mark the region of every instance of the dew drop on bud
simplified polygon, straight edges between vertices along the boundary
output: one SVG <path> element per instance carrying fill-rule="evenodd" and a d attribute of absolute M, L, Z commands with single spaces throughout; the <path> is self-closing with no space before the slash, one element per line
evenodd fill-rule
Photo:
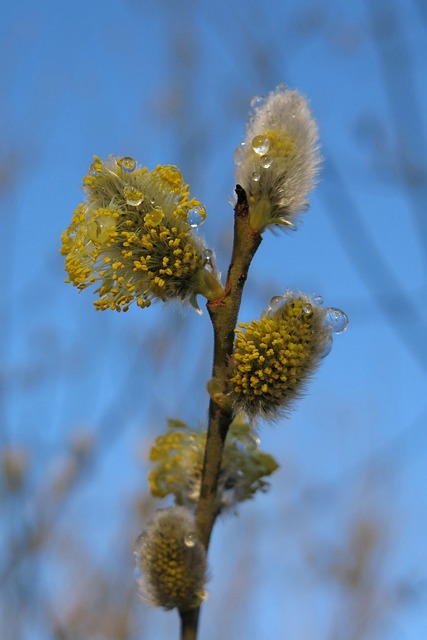
<path fill-rule="evenodd" d="M 313 312 L 312 304 L 310 303 L 305 303 L 302 308 L 303 313 L 308 316 L 312 314 Z"/>
<path fill-rule="evenodd" d="M 318 295 L 316 295 L 313 297 L 313 301 L 316 306 L 320 306 L 322 305 L 324 300 L 322 296 Z"/>
<path fill-rule="evenodd" d="M 91 164 L 89 168 L 89 174 L 93 176 L 98 175 L 102 172 L 103 166 L 101 161 L 99 160 L 94 160 Z"/>
<path fill-rule="evenodd" d="M 264 135 L 258 135 L 253 138 L 252 143 L 252 147 L 256 154 L 263 155 L 267 153 L 270 147 L 270 141 L 268 137 Z"/>
<path fill-rule="evenodd" d="M 234 152 L 234 161 L 237 166 L 240 166 L 242 162 L 246 152 L 246 144 L 242 141 L 236 148 Z"/>
<path fill-rule="evenodd" d="M 138 206 L 142 203 L 144 199 L 144 195 L 140 191 L 134 187 L 129 186 L 124 189 L 123 193 L 126 203 L 131 206 Z"/>
<path fill-rule="evenodd" d="M 159 208 L 154 208 L 153 210 L 148 213 L 144 216 L 144 223 L 146 224 L 150 224 L 155 226 L 159 224 L 162 220 L 164 217 L 164 212 Z"/>
<path fill-rule="evenodd" d="M 259 182 L 261 176 L 259 172 L 258 171 L 254 171 L 252 174 L 252 180 L 255 182 Z"/>
<path fill-rule="evenodd" d="M 118 160 L 117 161 L 117 165 L 124 171 L 128 173 L 132 172 L 135 170 L 136 166 L 136 162 L 133 158 L 129 157 L 123 157 Z"/>
<path fill-rule="evenodd" d="M 187 220 L 188 224 L 193 228 L 200 226 L 204 222 L 206 214 L 204 207 L 194 207 L 188 211 L 188 215 Z"/>
<path fill-rule="evenodd" d="M 275 296 L 270 299 L 269 304 L 268 310 L 273 313 L 277 311 L 282 305 L 284 301 L 284 296 Z"/>
<path fill-rule="evenodd" d="M 273 160 L 271 156 L 269 155 L 263 155 L 260 160 L 260 162 L 261 166 L 265 169 L 267 169 L 271 167 L 273 163 Z"/>
<path fill-rule="evenodd" d="M 254 96 L 250 102 L 250 106 L 253 110 L 254 109 L 261 107 L 265 101 L 265 100 L 266 99 L 261 96 Z"/>
<path fill-rule="evenodd" d="M 287 85 L 283 83 L 279 83 L 276 87 L 275 91 L 277 92 L 275 93 L 283 93 L 287 91 Z"/>
<path fill-rule="evenodd" d="M 87 223 L 87 234 L 90 240 L 96 244 L 100 245 L 111 240 L 111 235 L 116 229 L 116 222 L 113 216 L 104 215 L 93 218 Z"/>
<path fill-rule="evenodd" d="M 189 533 L 185 535 L 184 539 L 184 543 L 186 547 L 193 548 L 196 544 L 196 537 L 194 533 Z"/>
<path fill-rule="evenodd" d="M 206 264 L 211 265 L 213 264 L 213 252 L 209 249 L 207 249 L 202 252 L 202 256 L 205 261 Z"/>
<path fill-rule="evenodd" d="M 335 334 L 340 334 L 346 331 L 348 324 L 348 318 L 346 314 L 341 310 L 337 308 L 328 308 L 325 317 L 325 321 L 326 325 L 330 328 L 331 332 Z"/>
<path fill-rule="evenodd" d="M 324 347 L 321 354 L 320 355 L 321 358 L 325 358 L 330 352 L 332 348 L 333 341 L 331 336 L 329 336 L 325 342 Z"/>

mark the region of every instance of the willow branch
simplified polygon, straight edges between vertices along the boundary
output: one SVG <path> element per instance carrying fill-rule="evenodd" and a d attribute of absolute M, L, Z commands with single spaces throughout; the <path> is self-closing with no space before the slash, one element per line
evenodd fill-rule
<path fill-rule="evenodd" d="M 252 259 L 262 240 L 261 235 L 250 227 L 248 205 L 245 191 L 238 184 L 236 187 L 237 201 L 234 220 L 234 241 L 231 262 L 228 273 L 225 294 L 221 300 L 208 303 L 207 308 L 214 328 L 214 350 L 213 375 L 226 389 L 229 362 L 233 349 L 234 334 L 244 286 Z M 200 495 L 196 513 L 196 520 L 201 540 L 208 550 L 213 525 L 218 514 L 217 487 L 225 439 L 233 416 L 232 410 L 219 405 L 215 400 L 211 399 L 209 409 L 209 421 Z"/>
<path fill-rule="evenodd" d="M 181 625 L 181 631 L 180 640 L 197 640 L 197 631 L 199 612 L 199 608 L 185 611 L 180 611 Z"/>
<path fill-rule="evenodd" d="M 252 259 L 262 240 L 261 235 L 251 229 L 249 222 L 249 214 L 246 194 L 243 188 L 236 185 L 237 202 L 234 211 L 234 238 L 232 256 L 227 278 L 225 293 L 222 299 L 206 304 L 213 325 L 214 335 L 213 377 L 220 381 L 226 390 L 228 371 L 228 364 L 233 350 L 234 334 L 244 286 Z M 196 512 L 196 522 L 201 540 L 207 551 L 215 520 L 218 514 L 217 488 L 225 440 L 233 417 L 233 412 L 211 399 L 209 407 L 209 419 L 200 494 Z M 181 640 L 196 640 L 199 615 L 199 609 L 180 613 L 181 623 Z"/>

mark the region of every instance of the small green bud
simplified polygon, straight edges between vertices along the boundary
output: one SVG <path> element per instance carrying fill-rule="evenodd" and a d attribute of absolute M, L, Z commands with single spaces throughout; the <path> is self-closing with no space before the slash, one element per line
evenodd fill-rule
<path fill-rule="evenodd" d="M 148 604 L 169 610 L 175 608 L 185 611 L 199 606 L 206 597 L 204 587 L 206 580 L 207 561 L 204 547 L 198 538 L 196 527 L 192 515 L 183 507 L 175 507 L 158 511 L 145 532 L 140 535 L 136 541 L 134 554 L 137 572 L 141 574 L 138 580 L 141 595 Z"/>

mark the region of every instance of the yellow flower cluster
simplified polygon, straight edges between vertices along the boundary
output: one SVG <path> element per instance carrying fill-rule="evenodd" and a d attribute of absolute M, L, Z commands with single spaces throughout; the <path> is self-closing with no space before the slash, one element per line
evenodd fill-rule
<path fill-rule="evenodd" d="M 239 324 L 236 334 L 233 356 L 231 362 L 230 395 L 236 409 L 245 411 L 251 417 L 263 416 L 271 418 L 289 407 L 293 400 L 299 396 L 305 382 L 314 371 L 325 353 L 331 340 L 331 330 L 325 321 L 326 310 L 318 305 L 308 296 L 289 293 L 272 299 L 269 309 L 260 320 Z"/>
<path fill-rule="evenodd" d="M 183 611 L 199 606 L 205 596 L 204 587 L 206 580 L 206 570 L 207 566 L 205 549 L 197 537 L 196 528 L 191 514 L 184 507 L 175 507 L 157 512 L 153 520 L 136 541 L 134 555 L 137 569 L 141 572 L 139 583 L 141 594 L 149 604 L 167 609 L 178 608 Z"/>
<path fill-rule="evenodd" d="M 70 282 L 81 290 L 96 283 L 98 298 L 94 303 L 97 309 L 127 310 L 134 300 L 141 307 L 149 306 L 152 300 L 189 299 L 195 304 L 195 297 L 199 293 L 210 299 L 220 297 L 223 291 L 209 260 L 211 254 L 191 230 L 205 219 L 205 210 L 198 200 L 192 198 L 179 170 L 173 166 L 159 166 L 151 172 L 144 168 L 139 168 L 131 157 L 111 158 L 104 162 L 95 156 L 88 175 L 83 180 L 88 200 L 76 208 L 69 228 L 62 234 L 62 253 L 65 257 L 65 266 Z"/>
<path fill-rule="evenodd" d="M 156 463 L 156 467 L 150 471 L 148 478 L 151 492 L 154 497 L 163 498 L 170 494 L 174 494 L 177 506 L 197 501 L 199 495 L 203 461 L 203 455 L 206 442 L 206 432 L 200 433 L 190 430 L 185 423 L 174 420 L 168 420 L 169 430 L 165 435 L 158 436 L 150 452 L 150 460 Z"/>
<path fill-rule="evenodd" d="M 149 482 L 152 495 L 160 499 L 173 494 L 176 505 L 194 506 L 199 498 L 206 437 L 206 432 L 194 431 L 185 423 L 175 420 L 168 420 L 168 433 L 158 437 L 151 451 L 150 460 L 157 464 L 149 474 Z M 248 424 L 238 416 L 234 420 L 230 427 L 225 446 L 217 492 L 217 507 L 219 511 L 229 507 L 233 507 L 238 503 L 252 498 L 258 490 L 265 491 L 269 485 L 264 478 L 272 474 L 279 466 L 272 456 L 259 450 L 259 442 L 253 435 Z"/>

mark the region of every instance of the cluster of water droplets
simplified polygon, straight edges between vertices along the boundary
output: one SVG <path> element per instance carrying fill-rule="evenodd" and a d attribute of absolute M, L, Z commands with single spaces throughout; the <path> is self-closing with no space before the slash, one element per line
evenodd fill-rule
<path fill-rule="evenodd" d="M 325 308 L 324 324 L 329 329 L 330 335 L 330 339 L 325 346 L 322 357 L 325 357 L 330 351 L 332 347 L 332 334 L 342 334 L 347 330 L 349 321 L 345 312 L 338 308 L 333 307 Z M 270 317 L 280 310 L 280 309 L 288 299 L 296 296 L 291 292 L 277 296 L 271 297 L 267 310 L 261 315 Z M 302 305 L 302 312 L 309 317 L 313 312 L 313 307 L 321 307 L 323 304 L 323 297 L 319 295 L 314 295 Z"/>
<path fill-rule="evenodd" d="M 274 162 L 273 157 L 269 154 L 270 142 L 269 137 L 262 134 L 254 137 L 250 143 L 251 149 L 258 157 L 257 165 L 253 170 L 251 176 L 253 182 L 258 183 L 261 179 L 263 171 L 269 170 L 272 166 Z M 255 118 L 259 118 L 259 111 L 265 107 L 269 97 L 256 96 L 251 99 L 250 105 L 253 111 L 250 117 L 250 125 L 254 122 Z M 236 149 L 234 155 L 235 164 L 240 167 L 244 161 L 248 151 L 246 143 L 242 142 Z M 265 114 L 265 118 L 258 124 L 269 128 L 278 126 L 277 119 L 271 109 L 267 108 Z M 288 88 L 285 84 L 281 83 L 276 86 L 274 94 L 281 94 L 286 92 Z"/>

